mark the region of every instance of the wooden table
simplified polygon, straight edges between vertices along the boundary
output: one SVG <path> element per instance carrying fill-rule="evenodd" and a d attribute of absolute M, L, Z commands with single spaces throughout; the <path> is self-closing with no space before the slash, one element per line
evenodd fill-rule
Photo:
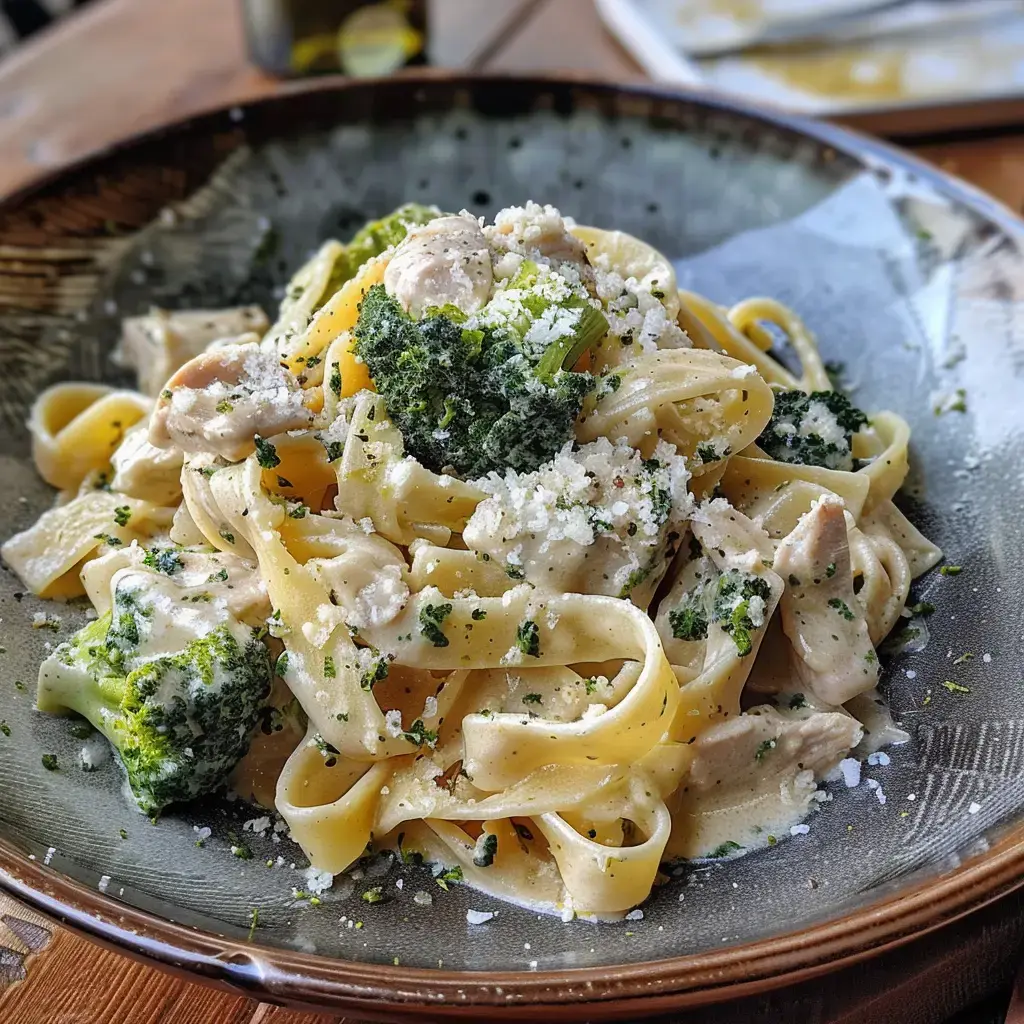
<path fill-rule="evenodd" d="M 290 88 L 247 63 L 236 0 L 96 0 L 95 4 L 32 41 L 0 64 L 0 197 L 30 185 L 34 179 L 124 137 L 207 108 L 251 99 Z M 339 1020 L 275 1008 L 242 996 L 196 985 L 93 946 L 0 896 L 0 1020 L 5 1024 L 322 1024 Z M 500 71 L 570 69 L 621 80 L 640 80 L 644 75 L 600 25 L 590 0 L 437 0 L 437 32 L 443 62 Z M 826 984 L 808 988 L 806 1018 L 837 1024 L 889 1020 L 863 993 L 886 990 L 914 1001 L 925 991 L 950 1006 L 983 996 L 992 977 L 1010 977 L 1024 934 L 1021 915 L 986 911 L 966 925 L 914 945 L 905 957 L 917 964 L 916 972 L 882 964 L 850 969 Z M 1017 211 L 1024 211 L 1024 128 L 1019 132 L 930 142 L 912 147 L 921 155 L 990 192 Z M 980 963 L 1000 962 L 1002 974 L 955 973 L 965 954 Z M 776 1020 L 769 1001 L 749 1008 L 749 1016 L 723 1015 L 722 1019 Z M 975 1008 L 961 1024 L 983 1024 L 999 1018 Z M 1019 1003 L 1014 1022 L 1024 1022 Z"/>

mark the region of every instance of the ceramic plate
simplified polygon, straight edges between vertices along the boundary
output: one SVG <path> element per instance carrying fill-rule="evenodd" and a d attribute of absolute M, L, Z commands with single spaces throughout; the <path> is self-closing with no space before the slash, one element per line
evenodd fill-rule
<path fill-rule="evenodd" d="M 807 834 L 729 863 L 679 865 L 645 905 L 643 920 L 598 926 L 537 916 L 456 886 L 444 893 L 426 871 L 376 859 L 363 870 L 395 898 L 371 907 L 359 900 L 366 881 L 342 877 L 318 908 L 291 899 L 305 861 L 289 840 L 243 831 L 257 811 L 214 800 L 152 824 L 128 807 L 113 765 L 86 774 L 66 722 L 33 712 L 33 681 L 46 649 L 80 626 L 83 608 L 65 607 L 57 631 L 31 628 L 35 612 L 54 609 L 21 592 L 12 573 L 0 575 L 0 713 L 11 735 L 0 735 L 0 884 L 25 901 L 109 942 L 275 999 L 392 1015 L 508 1014 L 591 1018 L 702 1003 L 826 970 L 936 926 L 1016 886 L 1024 868 L 1024 694 L 1020 676 L 1024 401 L 1024 229 L 1008 212 L 963 185 L 879 144 L 836 130 L 701 96 L 538 79 L 457 79 L 429 76 L 378 83 L 320 82 L 252 107 L 214 113 L 122 147 L 0 207 L 0 517 L 5 533 L 28 526 L 53 498 L 30 466 L 24 415 L 38 388 L 64 378 L 118 379 L 108 359 L 122 316 L 162 307 L 276 302 L 275 289 L 323 238 L 341 236 L 408 199 L 486 214 L 530 198 L 553 203 L 580 221 L 620 228 L 652 242 L 673 258 L 681 284 L 727 303 L 757 292 L 771 294 L 799 310 L 866 407 L 898 409 L 914 427 L 912 476 L 903 503 L 910 517 L 964 569 L 959 577 L 925 576 L 915 595 L 936 605 L 925 649 L 888 658 L 883 685 L 910 741 L 864 773 L 878 785 L 832 785 Z M 965 391 L 967 412 L 935 416 L 936 395 Z M 468 908 L 499 910 L 487 926 L 467 925 Z M 229 849 L 243 838 L 256 856 L 243 863 Z M 42 767 L 43 752 L 58 754 L 59 772 Z M 419 888 L 433 893 L 429 908 L 412 902 Z M 259 928 L 249 936 L 251 909 L 259 907 Z M 213 831 L 197 849 L 196 827 Z"/>

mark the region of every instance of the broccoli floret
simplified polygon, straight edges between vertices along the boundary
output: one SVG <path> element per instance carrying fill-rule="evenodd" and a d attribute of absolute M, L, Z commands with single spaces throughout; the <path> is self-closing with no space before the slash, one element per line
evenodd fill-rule
<path fill-rule="evenodd" d="M 753 645 L 750 633 L 764 625 L 766 604 L 771 594 L 767 581 L 761 577 L 733 569 L 713 578 L 705 579 L 683 597 L 678 606 L 669 612 L 669 624 L 675 639 L 687 641 L 706 639 L 710 623 L 717 623 L 732 639 L 741 658 L 750 655 Z"/>
<path fill-rule="evenodd" d="M 40 667 L 38 706 L 42 711 L 72 711 L 84 716 L 114 746 L 127 772 L 129 784 L 138 804 L 148 814 L 157 813 L 169 804 L 186 801 L 217 788 L 244 754 L 260 718 L 271 684 L 270 662 L 265 645 L 252 637 L 249 627 L 230 621 L 214 622 L 207 633 L 193 636 L 180 651 L 166 652 L 166 633 L 154 621 L 160 614 L 140 596 L 141 590 L 120 583 L 111 610 L 63 644 Z M 150 654 L 149 638 L 156 641 Z"/>
<path fill-rule="evenodd" d="M 467 330 L 462 325 L 466 317 L 453 307 L 430 311 L 416 322 L 379 285 L 371 288 L 362 302 L 356 333 L 355 352 L 367 365 L 391 417 L 402 434 L 409 453 L 435 472 L 449 467 L 468 477 L 480 477 L 492 470 L 532 471 L 548 460 L 572 437 L 573 424 L 595 382 L 592 374 L 570 370 L 581 354 L 603 336 L 608 326 L 603 315 L 580 298 L 571 296 L 561 308 L 578 311 L 572 334 L 556 338 L 539 355 L 527 351 L 515 329 Z"/>
<path fill-rule="evenodd" d="M 438 209 L 408 202 L 381 219 L 369 222 L 357 232 L 335 261 L 321 300 L 321 306 L 348 281 L 354 277 L 362 265 L 404 239 L 410 228 L 425 224 L 442 215 Z"/>
<path fill-rule="evenodd" d="M 868 422 L 866 415 L 851 404 L 848 398 L 839 392 L 821 391 L 808 394 L 800 391 L 787 391 L 776 394 L 772 416 L 757 442 L 770 457 L 778 461 L 849 471 L 853 469 L 853 459 L 851 447 L 852 435 Z"/>

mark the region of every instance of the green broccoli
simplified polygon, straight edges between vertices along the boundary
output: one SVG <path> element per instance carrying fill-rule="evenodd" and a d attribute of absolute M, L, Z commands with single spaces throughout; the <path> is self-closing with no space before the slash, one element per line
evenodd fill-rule
<path fill-rule="evenodd" d="M 431 310 L 419 321 L 411 319 L 380 285 L 372 287 L 363 300 L 356 329 L 355 353 L 366 363 L 391 417 L 402 434 L 408 452 L 435 472 L 449 467 L 469 478 L 509 468 L 524 472 L 536 469 L 572 438 L 573 424 L 596 380 L 590 373 L 571 371 L 580 355 L 604 336 L 608 325 L 603 315 L 579 296 L 571 296 L 559 306 L 574 322 L 571 333 L 558 337 L 539 352 L 529 351 L 524 339 L 532 318 L 551 308 L 551 301 L 538 295 L 535 303 L 523 303 L 525 323 L 480 330 L 464 329 L 465 316 L 453 307 Z"/>
<path fill-rule="evenodd" d="M 168 630 L 161 629 L 163 612 L 143 599 L 144 590 L 152 590 L 153 577 L 147 573 L 145 587 L 132 584 L 143 573 L 119 582 L 111 611 L 86 626 L 69 641 L 60 645 L 40 668 L 38 709 L 49 712 L 72 711 L 82 715 L 107 738 L 119 755 L 138 805 L 148 814 L 156 814 L 169 804 L 192 799 L 216 788 L 246 752 L 271 686 L 270 662 L 265 646 L 252 636 L 250 628 L 230 620 L 212 624 L 205 635 L 190 623 L 190 638 L 181 650 L 167 652 Z"/>
<path fill-rule="evenodd" d="M 852 435 L 868 422 L 866 415 L 851 404 L 848 398 L 839 392 L 821 391 L 809 393 L 793 390 L 776 394 L 772 417 L 756 442 L 770 457 L 778 461 L 849 471 L 853 469 Z"/>
<path fill-rule="evenodd" d="M 323 305 L 346 283 L 354 277 L 362 265 L 370 259 L 379 255 L 390 247 L 399 243 L 405 238 L 410 228 L 425 224 L 442 215 L 438 209 L 408 202 L 379 220 L 369 222 L 357 232 L 335 261 L 319 305 Z"/>
<path fill-rule="evenodd" d="M 771 595 L 770 586 L 764 578 L 732 568 L 716 577 L 707 577 L 683 597 L 677 607 L 669 612 L 669 624 L 674 638 L 686 641 L 695 641 L 707 638 L 709 623 L 717 623 L 732 639 L 741 658 L 749 655 L 753 648 L 751 633 L 764 624 L 766 604 Z"/>

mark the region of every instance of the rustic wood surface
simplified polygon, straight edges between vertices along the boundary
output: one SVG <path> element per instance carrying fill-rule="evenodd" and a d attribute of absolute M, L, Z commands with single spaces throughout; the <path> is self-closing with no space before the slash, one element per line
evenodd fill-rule
<path fill-rule="evenodd" d="M 100 0 L 27 44 L 0 65 L 0 197 L 30 185 L 33 180 L 127 136 L 207 108 L 244 101 L 291 88 L 247 64 L 237 0 Z M 190 983 L 86 942 L 0 895 L 0 1020 L 5 1024 L 335 1024 L 352 1018 L 325 1017 L 273 1007 L 244 996 Z M 895 1020 L 893 998 L 916 1009 L 898 1019 L 931 1024 L 944 1016 L 943 1007 L 961 1007 L 1011 978 L 1024 932 L 1017 903 L 1012 914 L 991 910 L 911 947 L 900 957 L 843 972 L 832 980 L 802 985 L 800 1019 L 828 1024 L 862 1024 Z M 600 24 L 590 0 L 436 0 L 438 55 L 443 63 L 504 71 L 569 69 L 620 80 L 642 80 L 643 74 Z M 1024 211 L 1024 127 L 1020 132 L 913 146 L 919 154 L 989 192 L 1017 211 Z M 720 1015 L 722 1020 L 795 1021 L 774 997 Z M 999 1011 L 973 1009 L 962 1018 L 963 1024 L 987 1024 L 1002 1017 Z M 1024 988 L 1019 989 L 1010 1018 L 1024 1024 Z"/>

